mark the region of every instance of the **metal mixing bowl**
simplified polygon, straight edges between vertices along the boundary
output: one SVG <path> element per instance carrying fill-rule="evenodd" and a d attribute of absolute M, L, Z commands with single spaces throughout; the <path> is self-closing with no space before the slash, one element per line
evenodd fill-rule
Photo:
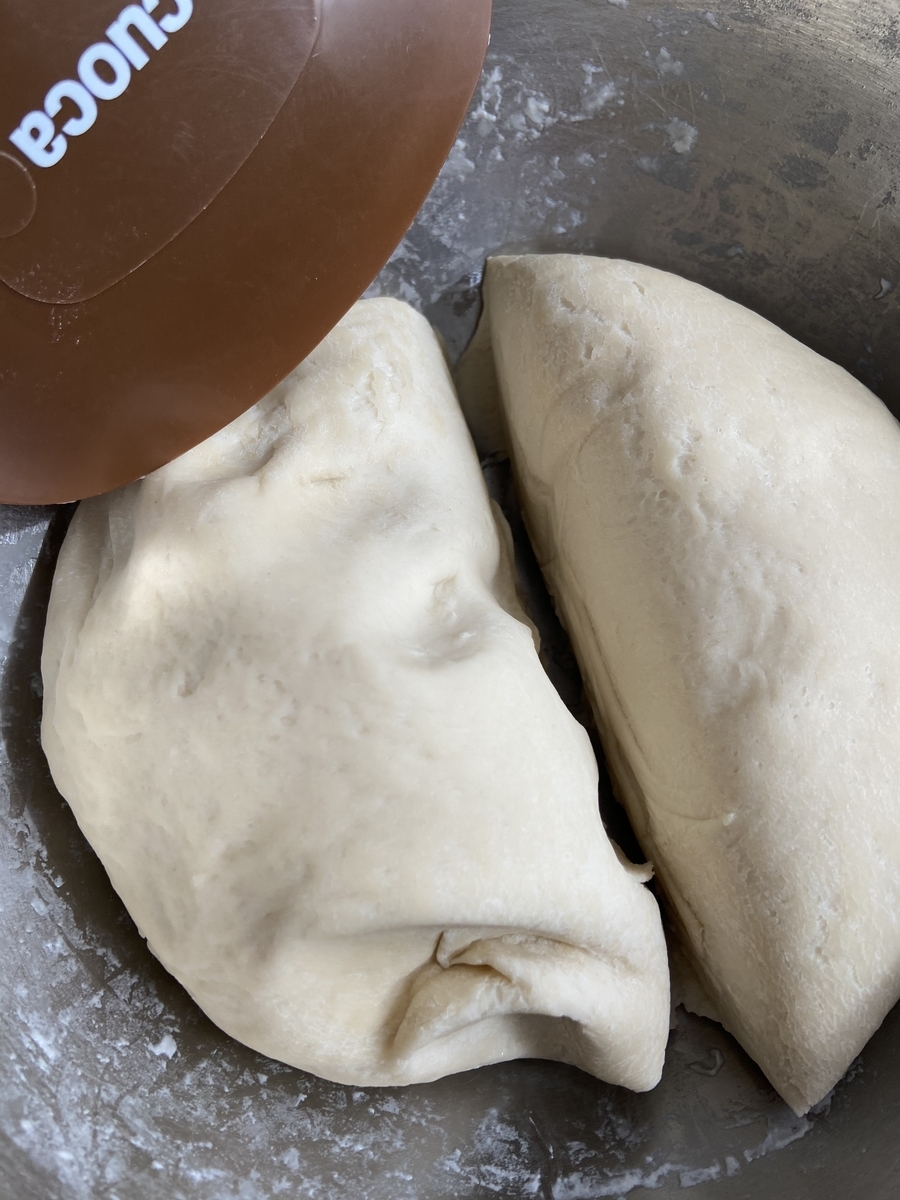
<path fill-rule="evenodd" d="M 551 1063 L 512 1063 L 402 1091 L 334 1086 L 263 1058 L 231 1041 L 208 1022 L 148 953 L 50 780 L 38 746 L 40 640 L 53 562 L 67 512 L 0 509 L 0 619 L 3 744 L 0 753 L 0 1198 L 16 1200 L 268 1200 L 275 1196 L 380 1200 L 534 1196 L 564 1200 L 692 1189 L 697 1199 L 894 1200 L 900 1187 L 900 1016 L 892 1014 L 834 1094 L 805 1119 L 791 1114 L 732 1040 L 717 1025 L 679 1013 L 662 1085 L 638 1097 Z M 459 141 L 419 220 L 375 287 L 423 307 L 458 353 L 474 325 L 484 254 L 499 250 L 574 250 L 626 256 L 681 273 L 748 305 L 857 374 L 896 409 L 900 406 L 900 362 L 892 350 L 900 291 L 899 0 L 497 0 L 494 39 L 481 87 Z M 565 647 L 548 624 L 548 639 L 564 667 Z"/>

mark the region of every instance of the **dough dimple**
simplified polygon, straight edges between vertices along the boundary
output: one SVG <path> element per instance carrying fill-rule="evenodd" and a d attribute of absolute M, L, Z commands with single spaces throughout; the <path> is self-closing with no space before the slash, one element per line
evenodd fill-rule
<path fill-rule="evenodd" d="M 391 300 L 361 302 L 302 366 L 264 401 L 216 437 L 136 485 L 79 507 L 55 579 L 45 644 L 43 741 L 55 779 L 155 953 L 220 1026 L 259 1051 L 336 1080 L 369 1085 L 409 1083 L 517 1056 L 559 1057 L 627 1087 L 650 1088 L 659 1077 L 668 1026 L 668 979 L 659 913 L 637 870 L 620 864 L 598 818 L 595 764 L 587 735 L 568 713 L 541 669 L 529 627 L 518 610 L 494 517 L 437 341 L 423 318 Z"/>
<path fill-rule="evenodd" d="M 676 913 L 718 1012 L 788 1101 L 802 1112 L 829 1092 L 900 994 L 900 428 L 881 403 L 850 376 L 747 310 L 675 276 L 625 262 L 560 255 L 494 259 L 487 270 L 487 309 L 510 440 L 531 535 L 588 680 L 617 786 Z"/>

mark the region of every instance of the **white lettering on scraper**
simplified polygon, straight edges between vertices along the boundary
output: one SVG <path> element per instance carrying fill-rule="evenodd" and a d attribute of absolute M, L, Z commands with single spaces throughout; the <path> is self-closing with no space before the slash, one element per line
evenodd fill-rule
<path fill-rule="evenodd" d="M 174 0 L 174 10 L 155 19 L 151 14 L 159 8 L 160 0 L 143 0 L 142 5 L 129 4 L 106 30 L 107 41 L 97 42 L 86 49 L 78 60 L 77 79 L 66 79 L 54 85 L 47 94 L 43 108 L 29 112 L 8 138 L 36 167 L 48 168 L 59 162 L 67 152 L 69 138 L 81 136 L 94 125 L 98 117 L 98 101 L 111 101 L 122 95 L 130 85 L 134 70 L 142 70 L 150 62 L 150 52 L 159 51 L 173 34 L 185 27 L 193 13 L 193 0 Z M 66 102 L 77 110 L 58 129 L 55 121 Z"/>

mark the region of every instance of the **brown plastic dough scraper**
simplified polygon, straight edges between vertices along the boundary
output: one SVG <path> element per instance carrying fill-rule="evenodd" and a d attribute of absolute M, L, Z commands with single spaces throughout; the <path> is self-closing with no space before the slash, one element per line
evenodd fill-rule
<path fill-rule="evenodd" d="M 367 287 L 407 230 L 451 147 L 478 79 L 488 39 L 491 0 L 141 0 L 0 0 L 0 502 L 64 502 L 107 490 L 147 473 L 213 433 L 265 394 L 314 347 Z"/>

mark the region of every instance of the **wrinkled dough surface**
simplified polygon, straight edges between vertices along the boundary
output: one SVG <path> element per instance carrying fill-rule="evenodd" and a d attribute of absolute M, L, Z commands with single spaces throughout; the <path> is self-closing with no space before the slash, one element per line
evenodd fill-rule
<path fill-rule="evenodd" d="M 680 278 L 624 262 L 571 256 L 528 256 L 489 263 L 486 300 L 510 440 L 533 540 L 590 685 L 617 786 L 671 902 L 717 1011 L 786 1099 L 800 1112 L 819 1101 L 834 1085 L 900 995 L 900 430 L 884 406 L 858 382 L 749 311 Z"/>
<path fill-rule="evenodd" d="M 542 671 L 529 627 L 523 621 L 478 465 L 437 341 L 423 318 L 391 300 L 362 301 L 286 383 L 225 431 L 138 484 L 80 506 L 63 548 L 52 595 L 44 653 L 45 707 L 42 739 L 56 780 L 154 952 L 222 1029 L 269 1055 L 338 1081 L 371 1085 L 415 1082 L 517 1056 L 555 1057 L 637 1090 L 656 1084 L 668 1027 L 668 981 L 659 912 L 639 869 L 620 864 L 599 820 L 593 750 Z"/>

